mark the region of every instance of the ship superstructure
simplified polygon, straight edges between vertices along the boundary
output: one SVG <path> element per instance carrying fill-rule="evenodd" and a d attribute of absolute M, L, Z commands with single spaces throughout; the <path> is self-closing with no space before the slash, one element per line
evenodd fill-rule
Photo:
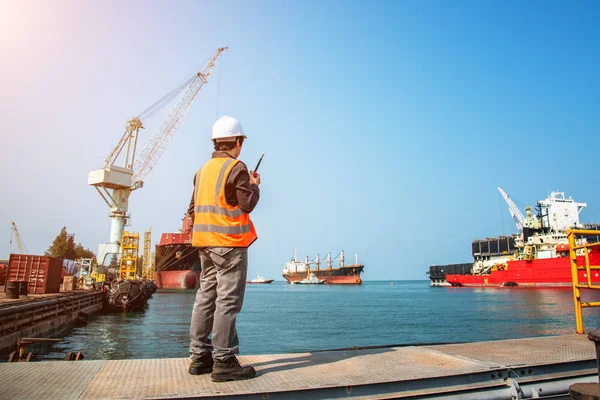
<path fill-rule="evenodd" d="M 358 262 L 358 255 L 355 253 L 355 264 L 349 265 L 345 265 L 345 255 L 343 250 L 334 258 L 331 257 L 331 253 L 329 252 L 326 259 L 322 262 L 327 264 L 323 266 L 318 253 L 312 261 L 307 255 L 304 262 L 297 260 L 297 251 L 294 249 L 294 255 L 290 261 L 285 264 L 282 276 L 290 283 L 299 282 L 309 277 L 311 273 L 318 279 L 325 280 L 325 284 L 361 284 L 362 281 L 360 277 L 365 265 Z M 338 262 L 339 267 L 334 267 L 334 262 Z"/>

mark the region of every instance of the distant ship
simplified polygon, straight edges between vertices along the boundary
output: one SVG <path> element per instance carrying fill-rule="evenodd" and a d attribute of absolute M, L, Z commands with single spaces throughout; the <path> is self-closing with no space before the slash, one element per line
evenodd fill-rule
<path fill-rule="evenodd" d="M 471 271 L 456 272 L 448 268 L 445 279 L 448 284 L 454 286 L 541 287 L 572 286 L 572 274 L 569 254 L 570 250 L 566 232 L 569 229 L 600 230 L 598 224 L 582 224 L 579 220 L 579 213 L 588 204 L 575 202 L 571 197 L 566 198 L 564 192 L 553 192 L 544 200 L 537 201 L 535 216 L 530 207 L 526 208 L 526 217 L 522 214 L 502 189 L 498 188 L 507 202 L 520 233 L 509 237 L 503 237 L 474 241 L 472 245 L 472 253 L 474 260 Z M 588 255 L 590 265 L 600 265 L 600 252 L 592 248 Z M 576 246 L 584 245 L 589 241 L 596 242 L 600 241 L 600 231 L 598 237 L 576 238 Z M 583 250 L 577 250 L 578 265 L 585 265 Z M 591 282 L 600 284 L 599 271 L 592 271 Z M 578 274 L 579 281 L 588 281 L 585 271 L 580 270 Z M 432 266 L 430 270 L 430 278 L 433 284 Z M 465 264 L 456 264 L 463 269 Z"/>
<path fill-rule="evenodd" d="M 313 261 L 310 261 L 307 256 L 303 262 L 297 260 L 297 253 L 294 249 L 294 255 L 290 262 L 286 263 L 282 275 L 289 283 L 295 283 L 304 280 L 311 272 L 318 280 L 324 280 L 326 284 L 362 284 L 360 276 L 364 268 L 364 264 L 358 263 L 358 256 L 357 254 L 355 264 L 345 266 L 344 253 L 343 249 L 340 253 L 339 258 L 331 259 L 331 253 L 328 253 L 327 259 L 324 260 L 325 266 L 322 266 L 318 254 Z M 333 263 L 339 261 L 339 268 L 333 268 Z M 311 265 L 315 266 L 311 270 Z"/>
<path fill-rule="evenodd" d="M 257 273 L 257 277 L 251 280 L 246 282 L 248 284 L 269 284 L 273 282 L 273 279 L 267 279 L 263 277 L 260 276 L 259 273 Z"/>
<path fill-rule="evenodd" d="M 198 249 L 191 245 L 193 222 L 191 216 L 187 215 L 183 218 L 181 232 L 163 233 L 159 243 L 156 247 L 155 264 L 155 281 L 159 289 L 193 289 L 199 287 L 201 269 Z"/>

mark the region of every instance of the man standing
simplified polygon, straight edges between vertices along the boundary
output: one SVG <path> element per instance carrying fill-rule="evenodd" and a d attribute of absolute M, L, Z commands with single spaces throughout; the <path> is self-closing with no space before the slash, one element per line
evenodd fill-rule
<path fill-rule="evenodd" d="M 190 355 L 192 360 L 188 373 L 196 375 L 212 372 L 211 379 L 216 382 L 248 379 L 257 375 L 253 366 L 241 366 L 235 356 L 239 351 L 239 343 L 236 328 L 236 317 L 242 307 L 245 289 L 248 263 L 248 247 L 258 238 L 249 215 L 259 201 L 260 174 L 247 169 L 246 165 L 238 159 L 245 137 L 241 124 L 233 117 L 225 116 L 215 122 L 212 131 L 214 150 L 211 159 L 195 175 L 193 195 L 189 213 L 193 213 L 193 226 L 192 245 L 199 248 L 202 269 L 200 283 L 193 309 L 190 330 Z"/>

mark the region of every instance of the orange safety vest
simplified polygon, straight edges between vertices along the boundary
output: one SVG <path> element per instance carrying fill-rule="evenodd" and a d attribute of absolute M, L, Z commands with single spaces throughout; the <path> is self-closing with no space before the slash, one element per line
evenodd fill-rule
<path fill-rule="evenodd" d="M 192 238 L 192 245 L 196 247 L 249 247 L 257 238 L 256 231 L 248 213 L 241 210 L 239 206 L 231 206 L 226 203 L 225 188 L 226 181 L 232 169 L 240 161 L 233 158 L 223 157 L 217 157 L 207 162 L 196 174 L 194 193 L 194 222 Z"/>

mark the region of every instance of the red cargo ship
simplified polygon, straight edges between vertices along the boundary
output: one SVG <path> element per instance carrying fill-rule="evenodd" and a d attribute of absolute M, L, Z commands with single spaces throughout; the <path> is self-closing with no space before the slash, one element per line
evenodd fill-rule
<path fill-rule="evenodd" d="M 299 282 L 307 278 L 310 273 L 314 274 L 317 279 L 321 280 L 325 280 L 324 284 L 361 284 L 362 282 L 360 275 L 363 272 L 364 264 L 358 264 L 358 258 L 356 255 L 356 263 L 352 265 L 344 265 L 344 252 L 341 250 L 339 258 L 331 260 L 331 253 L 328 253 L 328 257 L 324 262 L 328 263 L 325 268 L 321 268 L 318 254 L 315 258 L 315 261 L 309 261 L 307 256 L 305 262 L 297 261 L 297 256 L 296 251 L 291 261 L 286 264 L 283 270 L 283 277 L 290 283 Z M 339 268 L 334 268 L 332 264 L 339 260 Z M 311 265 L 315 265 L 314 269 L 309 268 Z"/>
<path fill-rule="evenodd" d="M 201 269 L 199 257 L 197 248 L 192 247 L 191 243 L 193 222 L 191 216 L 187 216 L 183 219 L 181 232 L 171 233 L 163 233 L 159 243 L 156 247 L 155 264 L 155 280 L 159 289 L 194 289 L 199 287 L 199 281 Z"/>
<path fill-rule="evenodd" d="M 484 286 L 511 287 L 519 286 L 526 287 L 567 287 L 572 285 L 572 274 L 569 254 L 569 247 L 566 233 L 567 229 L 579 229 L 598 230 L 598 225 L 580 224 L 579 213 L 587 204 L 574 202 L 572 198 L 565 198 L 564 192 L 552 192 L 548 198 L 537 203 L 537 214 L 533 215 L 531 208 L 526 208 L 526 218 L 522 215 L 508 196 L 499 188 L 505 199 L 520 231 L 515 240 L 516 250 L 513 254 L 501 254 L 493 252 L 480 244 L 493 243 L 495 240 L 477 241 L 473 243 L 473 253 L 474 261 L 472 274 L 446 274 L 446 281 L 453 286 L 478 287 Z M 590 265 L 600 265 L 600 248 L 595 247 L 590 250 L 589 257 Z M 600 240 L 600 231 L 598 237 L 576 238 L 576 246 L 584 245 L 589 241 L 596 243 Z M 582 250 L 577 250 L 577 265 L 586 265 Z M 591 282 L 600 285 L 600 273 L 592 270 Z M 588 280 L 586 271 L 579 271 L 579 281 L 583 282 Z"/>
<path fill-rule="evenodd" d="M 508 261 L 504 264 L 492 268 L 488 274 L 457 275 L 446 275 L 446 281 L 453 286 L 478 287 L 485 286 L 508 287 L 514 286 L 529 287 L 568 287 L 572 286 L 571 266 L 569 257 L 568 246 L 565 244 L 565 251 L 560 253 L 557 257 L 546 259 L 518 260 Z M 600 265 L 600 249 L 596 248 L 589 255 L 590 265 Z M 592 283 L 600 284 L 600 275 L 597 270 L 592 272 Z M 587 277 L 585 271 L 579 271 L 579 282 L 587 282 Z M 578 265 L 585 265 L 584 256 L 578 256 Z"/>

